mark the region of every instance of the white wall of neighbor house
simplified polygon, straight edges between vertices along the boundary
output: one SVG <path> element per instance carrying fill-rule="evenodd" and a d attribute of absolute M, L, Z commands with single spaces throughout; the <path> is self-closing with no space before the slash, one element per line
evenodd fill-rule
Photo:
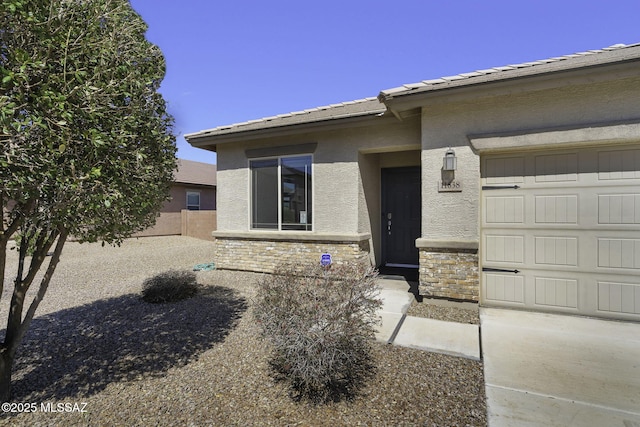
<path fill-rule="evenodd" d="M 523 82 L 516 86 L 475 93 L 472 89 L 463 94 L 435 95 L 422 107 L 422 145 L 423 217 L 422 221 L 423 238 L 431 240 L 479 241 L 480 175 L 480 161 L 469 145 L 469 136 L 488 134 L 524 133 L 534 130 L 576 127 L 636 119 L 640 100 L 640 79 L 635 76 L 611 82 L 593 82 L 571 86 L 569 81 L 547 81 L 529 91 Z M 438 193 L 437 181 L 441 179 L 442 159 L 448 147 L 454 148 L 458 160 L 456 178 L 462 185 L 462 193 Z M 601 78 L 593 74 L 592 80 Z"/>

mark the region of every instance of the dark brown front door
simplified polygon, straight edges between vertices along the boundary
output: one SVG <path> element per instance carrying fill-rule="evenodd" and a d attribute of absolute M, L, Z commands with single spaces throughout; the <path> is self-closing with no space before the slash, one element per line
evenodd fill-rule
<path fill-rule="evenodd" d="M 421 190 L 420 167 L 405 167 L 403 168 L 394 168 L 382 169 L 382 223 L 383 265 L 390 266 L 417 266 L 419 262 L 417 249 L 415 243 L 416 239 L 420 237 L 421 231 Z"/>

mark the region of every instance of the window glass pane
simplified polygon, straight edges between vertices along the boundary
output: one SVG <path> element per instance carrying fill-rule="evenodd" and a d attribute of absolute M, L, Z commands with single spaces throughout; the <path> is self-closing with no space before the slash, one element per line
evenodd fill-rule
<path fill-rule="evenodd" d="M 200 193 L 196 192 L 187 192 L 187 209 L 190 210 L 199 210 L 200 206 Z"/>
<path fill-rule="evenodd" d="M 269 160 L 261 160 L 251 161 L 250 164 L 252 179 L 252 224 L 252 228 L 278 229 L 278 159 L 271 159 Z"/>
<path fill-rule="evenodd" d="M 283 158 L 281 160 L 282 228 L 284 230 L 311 230 L 311 156 Z"/>

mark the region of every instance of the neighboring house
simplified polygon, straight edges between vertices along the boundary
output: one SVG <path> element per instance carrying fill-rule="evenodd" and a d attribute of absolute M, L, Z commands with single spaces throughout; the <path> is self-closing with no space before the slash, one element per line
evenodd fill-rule
<path fill-rule="evenodd" d="M 161 212 L 178 212 L 183 209 L 192 210 L 216 210 L 216 165 L 188 160 L 182 159 L 178 159 L 178 167 L 174 179 L 174 183 L 171 188 L 171 200 L 165 204 Z"/>
<path fill-rule="evenodd" d="M 181 159 L 177 159 L 178 166 L 170 192 L 170 200 L 163 205 L 155 226 L 137 235 L 138 236 L 167 235 L 186 235 L 206 239 L 212 239 L 211 232 L 216 229 L 216 165 Z"/>
<path fill-rule="evenodd" d="M 319 260 L 322 253 L 331 253 L 335 262 L 368 258 L 373 265 L 418 268 L 422 295 L 480 301 L 482 344 L 491 425 L 543 425 L 551 419 L 559 425 L 637 425 L 640 421 L 640 254 L 640 44 L 625 45 L 424 81 L 380 92 L 380 96 L 201 131 L 185 136 L 193 146 L 217 152 L 219 189 L 218 225 L 214 258 L 218 268 L 269 271 L 281 260 Z"/>

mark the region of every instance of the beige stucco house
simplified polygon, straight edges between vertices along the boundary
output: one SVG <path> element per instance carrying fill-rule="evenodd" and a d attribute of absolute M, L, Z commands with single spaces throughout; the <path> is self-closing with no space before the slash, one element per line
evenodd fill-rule
<path fill-rule="evenodd" d="M 543 244 L 577 254 L 579 231 L 597 237 L 604 224 L 598 221 L 582 222 L 596 205 L 586 205 L 586 197 L 596 197 L 603 191 L 620 190 L 620 184 L 636 181 L 595 180 L 589 184 L 589 195 L 583 193 L 582 173 L 601 165 L 606 155 L 628 161 L 638 151 L 630 145 L 638 141 L 640 124 L 639 46 L 616 45 L 606 49 L 447 77 L 383 91 L 376 97 L 205 130 L 185 136 L 193 146 L 218 152 L 218 228 L 215 233 L 217 265 L 222 268 L 268 271 L 281 259 L 319 258 L 321 253 L 332 253 L 334 261 L 368 257 L 374 265 L 419 266 L 422 294 L 479 301 L 481 281 L 488 301 L 534 305 L 525 294 L 531 285 L 524 285 L 530 268 L 567 269 L 555 260 L 534 258 L 535 251 L 543 246 L 538 234 L 548 236 Z M 499 270 L 480 275 L 481 267 L 522 271 L 515 283 Z M 456 170 L 442 170 L 447 152 L 456 156 Z M 566 209 L 570 219 L 556 219 L 552 209 Z M 607 198 L 612 203 L 631 203 L 625 195 Z M 512 236 L 524 228 L 530 231 L 520 237 Z M 541 218 L 541 209 L 551 216 Z M 591 300 L 590 314 L 596 310 Z"/>
<path fill-rule="evenodd" d="M 375 97 L 209 129 L 185 136 L 193 146 L 218 152 L 218 224 L 215 259 L 219 268 L 270 271 L 279 260 L 319 259 L 322 253 L 332 253 L 334 262 L 367 258 L 373 265 L 419 268 L 420 291 L 423 295 L 480 301 L 481 334 L 490 424 L 495 425 L 640 425 L 640 243 L 640 44 L 624 45 L 409 84 L 382 92 Z"/>

